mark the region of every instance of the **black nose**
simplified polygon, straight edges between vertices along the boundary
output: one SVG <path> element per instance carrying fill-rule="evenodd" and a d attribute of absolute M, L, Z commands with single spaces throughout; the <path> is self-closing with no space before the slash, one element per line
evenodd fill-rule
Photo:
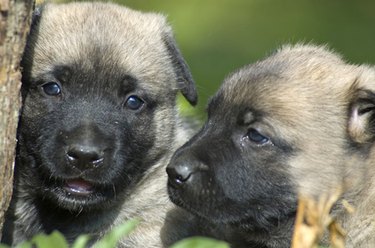
<path fill-rule="evenodd" d="M 208 167 L 201 162 L 195 158 L 185 154 L 184 156 L 183 154 L 173 158 L 169 164 L 166 170 L 169 178 L 169 182 L 172 186 L 177 187 L 190 182 L 197 176 L 200 172 L 208 169 Z"/>
<path fill-rule="evenodd" d="M 92 124 L 87 124 L 85 125 L 81 125 L 70 131 L 63 132 L 62 139 L 65 144 L 65 155 L 67 162 L 67 166 L 72 167 L 78 169 L 82 171 L 95 168 L 101 167 L 104 163 L 108 164 L 108 160 L 110 155 L 110 147 L 114 140 L 109 136 L 103 133 L 96 125 Z"/>
<path fill-rule="evenodd" d="M 191 176 L 194 171 L 192 169 L 188 164 L 181 164 L 173 166 L 168 166 L 167 169 L 166 168 L 170 183 L 174 184 L 176 186 L 180 185 L 187 181 Z"/>
<path fill-rule="evenodd" d="M 74 145 L 70 146 L 67 152 L 67 156 L 68 160 L 73 166 L 82 170 L 99 167 L 103 162 L 104 158 L 104 151 L 101 150 L 98 146 L 92 145 Z"/>

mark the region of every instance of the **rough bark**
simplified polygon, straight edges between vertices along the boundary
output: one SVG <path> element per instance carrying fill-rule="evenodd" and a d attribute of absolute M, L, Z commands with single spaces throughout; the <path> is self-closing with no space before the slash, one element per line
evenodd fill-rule
<path fill-rule="evenodd" d="M 21 83 L 20 61 L 25 44 L 26 37 L 30 27 L 31 14 L 33 5 L 33 0 L 0 0 L 0 238 L 4 218 L 4 214 L 9 205 L 12 193 L 13 175 L 16 140 L 16 132 L 18 120 L 18 116 L 20 105 L 20 96 L 19 92 Z"/>

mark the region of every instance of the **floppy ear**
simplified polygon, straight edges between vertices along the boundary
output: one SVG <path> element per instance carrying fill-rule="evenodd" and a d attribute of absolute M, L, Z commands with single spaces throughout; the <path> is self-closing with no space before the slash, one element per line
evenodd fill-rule
<path fill-rule="evenodd" d="M 181 52 L 180 52 L 172 35 L 167 32 L 164 36 L 164 41 L 170 56 L 172 60 L 174 70 L 177 76 L 178 83 L 178 87 L 181 91 L 184 97 L 188 100 L 191 105 L 196 105 L 198 98 L 194 80 L 192 76 L 188 66 L 182 56 Z"/>
<path fill-rule="evenodd" d="M 359 89 L 354 93 L 354 97 L 351 104 L 350 109 L 350 113 L 348 125 L 348 131 L 349 135 L 354 142 L 362 144 L 372 142 L 375 140 L 375 92 L 367 89 Z"/>

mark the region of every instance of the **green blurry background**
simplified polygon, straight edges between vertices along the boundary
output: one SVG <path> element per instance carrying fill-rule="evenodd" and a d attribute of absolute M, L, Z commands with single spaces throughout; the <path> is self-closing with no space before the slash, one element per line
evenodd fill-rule
<path fill-rule="evenodd" d="M 117 2 L 139 10 L 160 12 L 168 16 L 168 20 L 174 29 L 176 39 L 198 85 L 199 97 L 199 105 L 195 108 L 191 108 L 184 100 L 180 99 L 183 113 L 192 114 L 203 120 L 205 116 L 205 106 L 209 97 L 213 95 L 226 75 L 235 69 L 265 56 L 284 43 L 311 42 L 318 44 L 324 44 L 344 55 L 347 60 L 354 63 L 375 63 L 375 1 L 350 0 L 191 0 L 187 1 L 169 0 L 118 0 Z"/>

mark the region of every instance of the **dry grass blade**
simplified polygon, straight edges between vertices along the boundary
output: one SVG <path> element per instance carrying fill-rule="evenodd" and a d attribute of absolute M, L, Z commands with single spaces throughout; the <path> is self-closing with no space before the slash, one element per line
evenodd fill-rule
<path fill-rule="evenodd" d="M 339 225 L 330 215 L 330 211 L 335 202 L 338 200 L 341 194 L 341 190 L 337 190 L 336 192 L 330 195 L 321 196 L 318 201 L 307 197 L 301 196 L 300 197 L 297 214 L 295 225 L 295 229 L 292 242 L 292 248 L 319 248 L 319 243 L 327 229 L 329 230 L 329 235 L 332 248 L 344 248 L 345 244 L 345 232 Z"/>

